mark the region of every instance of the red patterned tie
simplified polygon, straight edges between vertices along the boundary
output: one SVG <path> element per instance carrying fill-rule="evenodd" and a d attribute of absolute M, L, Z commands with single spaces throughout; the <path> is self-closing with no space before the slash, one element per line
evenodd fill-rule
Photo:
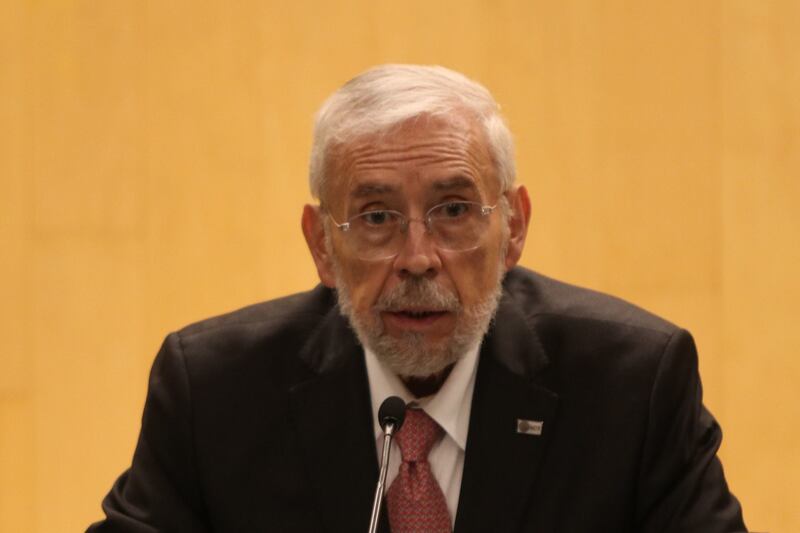
<path fill-rule="evenodd" d="M 392 533 L 451 533 L 451 523 L 445 497 L 434 476 L 427 458 L 432 447 L 442 437 L 443 429 L 423 411 L 418 409 L 407 409 L 405 420 L 395 438 L 401 452 L 402 460 L 398 474 L 388 490 L 387 497 L 388 514 Z"/>

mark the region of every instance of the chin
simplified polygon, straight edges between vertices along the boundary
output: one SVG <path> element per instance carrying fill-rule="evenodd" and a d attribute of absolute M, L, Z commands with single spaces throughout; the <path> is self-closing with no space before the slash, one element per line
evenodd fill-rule
<path fill-rule="evenodd" d="M 413 378 L 426 378 L 440 374 L 459 360 L 469 348 L 471 343 L 465 345 L 452 337 L 447 339 L 433 342 L 425 339 L 425 335 L 414 333 L 409 333 L 396 337 L 385 335 L 381 335 L 376 338 L 363 339 L 364 344 L 375 353 L 377 358 L 390 370 L 399 376 Z"/>

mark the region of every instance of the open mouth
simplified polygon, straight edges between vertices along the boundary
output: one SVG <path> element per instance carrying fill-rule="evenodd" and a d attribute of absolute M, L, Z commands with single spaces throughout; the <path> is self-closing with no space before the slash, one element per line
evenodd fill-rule
<path fill-rule="evenodd" d="M 441 316 L 447 313 L 444 311 L 414 310 L 403 310 L 401 311 L 395 311 L 392 313 L 402 317 L 410 319 L 422 320 L 433 317 Z"/>
<path fill-rule="evenodd" d="M 383 314 L 384 319 L 392 326 L 401 330 L 412 331 L 426 331 L 437 326 L 441 320 L 451 314 L 447 311 L 439 310 L 409 309 L 399 309 L 401 310 L 385 311 Z"/>

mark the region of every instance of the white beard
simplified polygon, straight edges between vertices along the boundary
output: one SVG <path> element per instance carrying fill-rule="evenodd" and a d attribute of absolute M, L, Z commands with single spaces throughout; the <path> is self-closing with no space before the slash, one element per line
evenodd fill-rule
<path fill-rule="evenodd" d="M 334 266 L 339 307 L 343 315 L 348 318 L 360 342 L 374 353 L 385 366 L 399 376 L 405 378 L 409 377 L 424 378 L 437 375 L 458 361 L 470 348 L 479 343 L 488 330 L 502 295 L 503 264 L 499 265 L 496 285 L 490 294 L 470 308 L 464 308 L 455 294 L 444 289 L 434 281 L 421 277 L 408 277 L 389 292 L 382 295 L 368 313 L 360 314 L 353 309 L 349 289 L 341 274 L 337 260 Z M 451 336 L 435 342 L 426 340 L 424 334 L 416 332 L 404 332 L 398 338 L 386 332 L 380 315 L 381 311 L 421 307 L 451 312 L 455 317 L 455 327 Z"/>

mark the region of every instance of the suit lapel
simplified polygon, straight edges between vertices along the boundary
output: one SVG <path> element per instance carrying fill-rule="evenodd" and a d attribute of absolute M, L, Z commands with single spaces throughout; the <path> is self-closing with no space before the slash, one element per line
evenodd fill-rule
<path fill-rule="evenodd" d="M 306 344 L 300 356 L 317 374 L 314 378 L 294 387 L 290 392 L 291 414 L 308 467 L 307 474 L 312 486 L 316 507 L 320 510 L 325 531 L 333 532 L 367 530 L 378 469 L 366 372 L 361 349 L 335 307 L 326 317 L 315 335 Z"/>
<path fill-rule="evenodd" d="M 525 507 L 531 496 L 539 467 L 545 453 L 556 415 L 558 397 L 542 385 L 540 379 L 545 370 L 547 359 L 533 329 L 511 299 L 506 294 L 499 307 L 495 321 L 482 346 L 471 413 L 463 476 L 455 529 L 457 533 L 484 531 L 518 531 Z M 542 422 L 541 435 L 517 433 L 518 420 Z"/>

